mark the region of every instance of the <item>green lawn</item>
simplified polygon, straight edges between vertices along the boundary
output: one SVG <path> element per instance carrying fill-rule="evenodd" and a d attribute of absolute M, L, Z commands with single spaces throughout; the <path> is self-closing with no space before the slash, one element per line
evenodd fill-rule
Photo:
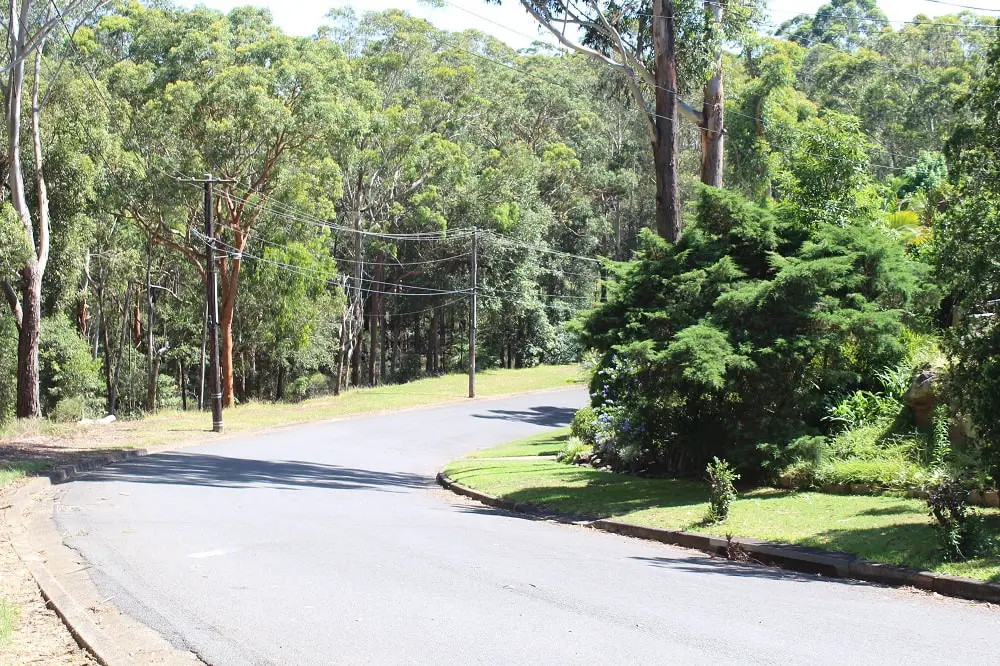
<path fill-rule="evenodd" d="M 858 496 L 789 491 L 764 488 L 742 494 L 732 506 L 730 517 L 726 522 L 709 526 L 703 522 L 708 510 L 708 490 L 704 484 L 689 481 L 641 478 L 545 461 L 524 461 L 482 460 L 506 451 L 518 451 L 521 456 L 560 448 L 567 431 L 561 430 L 539 437 L 503 445 L 451 463 L 445 471 L 455 481 L 496 496 L 581 516 L 616 519 L 636 524 L 714 534 L 749 537 L 855 553 L 869 560 L 1000 582 L 1000 555 L 959 563 L 943 563 L 937 555 L 935 532 L 924 501 L 896 496 Z M 1000 509 L 984 510 L 991 535 L 1000 536 Z"/>
<path fill-rule="evenodd" d="M 545 433 L 469 454 L 468 458 L 495 458 L 541 456 L 553 456 L 561 450 L 569 436 L 569 431 L 568 430 L 554 436 L 550 433 Z"/>
<path fill-rule="evenodd" d="M 283 403 L 254 402 L 224 411 L 226 433 L 243 433 L 270 427 L 297 424 L 388 410 L 402 409 L 467 399 L 468 375 L 452 374 L 408 383 L 348 391 L 337 397 L 327 396 L 293 404 Z M 168 411 L 132 421 L 122 421 L 109 426 L 82 426 L 53 423 L 45 420 L 14 423 L 0 431 L 0 445 L 43 437 L 64 444 L 75 452 L 105 449 L 121 449 L 192 443 L 211 436 L 211 415 L 196 411 Z M 571 387 L 585 380 L 579 365 L 562 365 L 513 370 L 490 370 L 477 373 L 477 397 L 489 397 L 539 390 Z M 14 459 L 5 461 L 0 447 L 0 486 L 39 470 Z M 36 464 L 59 464 L 58 459 Z"/>
<path fill-rule="evenodd" d="M 0 599 L 0 648 L 4 647 L 7 643 L 17 623 L 19 616 L 18 608 L 3 599 Z"/>

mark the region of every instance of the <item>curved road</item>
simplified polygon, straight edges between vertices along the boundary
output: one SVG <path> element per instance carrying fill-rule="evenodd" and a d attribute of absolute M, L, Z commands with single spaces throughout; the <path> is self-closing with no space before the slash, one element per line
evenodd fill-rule
<path fill-rule="evenodd" d="M 309 425 L 140 459 L 108 468 L 60 488 L 57 521 L 69 544 L 90 560 L 96 585 L 125 611 L 213 664 L 439 663 L 443 664 L 684 663 L 936 664 L 993 662 L 1000 651 L 1000 613 L 994 608 L 897 590 L 728 563 L 693 552 L 580 528 L 520 518 L 459 499 L 434 485 L 433 475 L 446 461 L 472 450 L 567 424 L 586 394 L 574 390 Z"/>

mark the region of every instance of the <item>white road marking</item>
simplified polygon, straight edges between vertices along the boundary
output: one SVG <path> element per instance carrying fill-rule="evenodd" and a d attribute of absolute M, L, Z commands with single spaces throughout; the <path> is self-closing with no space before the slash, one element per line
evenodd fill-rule
<path fill-rule="evenodd" d="M 217 549 L 213 550 L 189 554 L 190 558 L 200 559 L 224 555 L 236 552 L 236 549 Z"/>

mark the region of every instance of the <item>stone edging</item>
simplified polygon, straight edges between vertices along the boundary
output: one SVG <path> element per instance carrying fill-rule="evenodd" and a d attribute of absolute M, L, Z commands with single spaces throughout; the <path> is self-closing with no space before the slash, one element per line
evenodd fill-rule
<path fill-rule="evenodd" d="M 1000 604 L 1000 585 L 986 582 L 868 561 L 851 554 L 763 541 L 749 538 L 732 538 L 732 545 L 738 545 L 751 560 L 800 572 L 866 581 L 893 586 L 909 586 L 948 596 Z M 556 514 L 543 513 L 536 507 L 491 496 L 455 482 L 442 471 L 436 475 L 439 485 L 456 493 L 500 509 L 542 516 L 562 522 L 581 524 L 594 529 L 708 552 L 716 555 L 727 556 L 730 544 L 725 538 L 697 533 L 640 526 L 613 520 L 578 521 Z"/>

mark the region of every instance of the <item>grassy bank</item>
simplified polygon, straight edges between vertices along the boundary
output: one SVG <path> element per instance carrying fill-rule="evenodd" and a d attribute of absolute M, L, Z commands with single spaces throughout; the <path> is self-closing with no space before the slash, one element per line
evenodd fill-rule
<path fill-rule="evenodd" d="M 139 420 L 118 422 L 109 426 L 86 426 L 58 424 L 43 420 L 12 424 L 0 432 L 0 486 L 55 464 L 72 461 L 97 450 L 120 449 L 179 445 L 205 439 L 211 431 L 211 415 L 196 411 L 170 411 L 148 416 Z M 349 391 L 337 397 L 327 396 L 293 404 L 255 402 L 224 411 L 226 433 L 244 433 L 266 428 L 460 400 L 468 395 L 468 375 L 456 374 L 414 381 L 410 383 Z M 538 390 L 564 388 L 583 380 L 579 365 L 543 366 L 528 369 L 483 371 L 477 375 L 477 397 L 487 397 Z"/>
<path fill-rule="evenodd" d="M 618 519 L 629 523 L 721 535 L 729 534 L 854 553 L 869 560 L 1000 582 L 1000 555 L 957 563 L 944 563 L 938 555 L 936 535 L 924 501 L 896 496 L 851 496 L 761 488 L 742 494 L 732 506 L 729 519 L 722 523 L 710 525 L 703 522 L 708 511 L 707 485 L 690 481 L 641 478 L 560 464 L 550 460 L 497 460 L 507 456 L 545 455 L 559 449 L 568 431 L 555 431 L 551 434 L 502 445 L 451 463 L 445 470 L 455 481 L 495 496 L 582 516 Z M 1000 510 L 984 510 L 991 535 L 1000 536 Z"/>

